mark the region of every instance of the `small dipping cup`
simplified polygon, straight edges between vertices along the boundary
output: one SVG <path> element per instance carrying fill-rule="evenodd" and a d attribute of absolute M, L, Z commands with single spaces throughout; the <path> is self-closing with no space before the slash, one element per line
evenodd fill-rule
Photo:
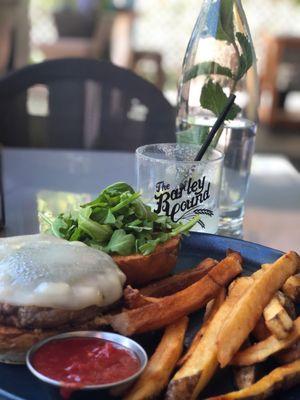
<path fill-rule="evenodd" d="M 144 349 L 136 342 L 124 336 L 108 332 L 84 331 L 73 332 L 65 333 L 50 337 L 39 342 L 32 346 L 28 352 L 26 358 L 26 364 L 31 373 L 48 387 L 49 392 L 53 394 L 53 398 L 57 399 L 63 393 L 70 391 L 70 395 L 69 398 L 76 398 L 79 391 L 80 393 L 80 398 L 86 398 L 82 392 L 86 392 L 88 398 L 88 392 L 95 391 L 100 391 L 101 393 L 99 399 L 107 392 L 107 394 L 112 390 L 116 393 L 125 391 L 141 374 L 147 365 L 148 358 Z M 48 342 L 72 338 L 96 338 L 111 342 L 120 346 L 134 353 L 140 363 L 140 369 L 134 374 L 125 379 L 116 382 L 96 385 L 89 385 L 81 387 L 76 387 L 76 385 L 61 382 L 48 377 L 37 370 L 33 364 L 33 359 L 36 352 Z"/>

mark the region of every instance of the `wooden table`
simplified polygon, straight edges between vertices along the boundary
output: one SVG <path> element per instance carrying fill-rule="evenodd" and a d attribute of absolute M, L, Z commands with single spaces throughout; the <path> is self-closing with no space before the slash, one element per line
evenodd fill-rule
<path fill-rule="evenodd" d="M 95 195 L 105 186 L 116 181 L 125 181 L 134 185 L 135 181 L 135 163 L 133 154 L 102 151 L 93 152 L 81 151 L 5 149 L 3 153 L 4 185 L 6 208 L 6 227 L 2 234 L 7 236 L 38 232 L 38 209 L 43 210 L 48 207 L 55 211 L 63 209 L 74 200 L 72 196 L 62 195 L 58 192 L 86 193 L 84 197 L 88 198 L 90 194 Z M 300 252 L 300 176 L 288 160 L 283 157 L 273 156 L 255 155 L 253 163 L 252 176 L 246 206 L 245 229 L 245 239 L 283 250 L 293 249 Z"/>

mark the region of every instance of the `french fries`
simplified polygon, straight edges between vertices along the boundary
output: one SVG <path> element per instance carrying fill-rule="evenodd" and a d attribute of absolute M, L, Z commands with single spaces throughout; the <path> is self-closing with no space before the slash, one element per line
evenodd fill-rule
<path fill-rule="evenodd" d="M 202 278 L 217 264 L 217 261 L 210 258 L 207 258 L 201 262 L 194 268 L 158 281 L 141 289 L 133 289 L 129 284 L 124 291 L 124 298 L 125 306 L 129 309 L 135 309 L 157 301 L 157 298 L 168 296 L 186 288 Z"/>
<path fill-rule="evenodd" d="M 208 303 L 206 307 L 205 312 L 203 319 L 203 323 L 201 327 L 203 333 L 205 328 L 212 319 L 219 308 L 224 301 L 226 297 L 226 290 L 225 288 L 221 288 L 221 289 L 216 297 Z"/>
<path fill-rule="evenodd" d="M 229 364 L 234 355 L 239 349 L 257 323 L 264 309 L 274 295 L 282 286 L 288 278 L 296 272 L 299 261 L 299 256 L 293 252 L 289 252 L 278 259 L 275 263 L 266 265 L 252 275 L 253 283 L 240 300 L 233 307 L 229 316 L 218 336 L 218 341 L 217 345 L 218 351 L 218 359 L 222 368 Z"/>
<path fill-rule="evenodd" d="M 273 395 L 277 391 L 283 389 L 287 389 L 300 383 L 300 359 L 290 364 L 285 365 L 275 369 L 270 373 L 249 387 L 236 392 L 225 394 L 218 396 L 212 397 L 206 400 L 235 400 L 239 399 L 250 400 L 258 400 L 265 399 Z"/>
<path fill-rule="evenodd" d="M 284 308 L 287 312 L 290 317 L 294 320 L 296 317 L 296 311 L 295 306 L 292 299 L 281 291 L 277 291 L 277 296 L 280 302 Z"/>
<path fill-rule="evenodd" d="M 280 352 L 276 354 L 276 360 L 283 364 L 289 363 L 297 360 L 300 359 L 300 341 L 297 341 L 296 343 L 289 348 Z"/>
<path fill-rule="evenodd" d="M 252 365 L 252 366 L 239 367 L 235 367 L 233 371 L 234 377 L 235 386 L 240 390 L 248 387 L 254 384 L 256 376 L 256 367 Z"/>
<path fill-rule="evenodd" d="M 131 310 L 126 310 L 118 314 L 108 316 L 107 319 L 114 330 L 126 336 L 130 336 L 137 333 L 141 333 L 159 329 L 170 324 L 179 318 L 189 314 L 204 306 L 210 300 L 216 296 L 220 289 L 230 283 L 235 277 L 241 273 L 242 269 L 240 262 L 240 257 L 232 253 L 210 270 L 203 278 L 187 288 L 172 295 L 161 298 L 158 302 L 149 304 L 143 307 Z"/>
<path fill-rule="evenodd" d="M 265 264 L 251 276 L 236 278 L 242 270 L 240 253 L 228 251 L 225 259 L 218 263 L 212 259 L 207 259 L 195 268 L 151 284 L 141 289 L 135 289 L 129 286 L 124 290 L 124 301 L 126 308 L 121 313 L 105 317 L 115 331 L 127 336 L 138 334 L 166 327 L 163 337 L 144 372 L 138 380 L 126 394 L 123 400 L 150 400 L 156 398 L 167 388 L 164 400 L 195 400 L 207 385 L 219 367 L 231 364 L 235 385 L 238 391 L 210 398 L 211 400 L 234 399 L 257 400 L 269 397 L 278 389 L 287 388 L 300 382 L 300 317 L 294 320 L 296 316 L 294 303 L 291 299 L 297 299 L 295 274 L 299 268 L 299 256 L 293 252 L 287 253 L 272 264 Z M 206 309 L 203 322 L 186 353 L 180 359 L 188 321 L 186 316 L 206 305 Z M 256 365 L 268 359 L 271 355 L 281 366 L 255 383 L 257 369 Z M 248 336 L 252 333 L 260 342 L 250 346 Z M 180 368 L 170 380 L 176 366 Z M 289 288 L 281 293 L 283 285 Z"/>
<path fill-rule="evenodd" d="M 135 309 L 149 304 L 154 303 L 159 301 L 159 299 L 154 297 L 143 296 L 138 289 L 133 289 L 129 284 L 124 290 L 124 294 L 123 292 L 125 306 L 129 309 Z"/>
<path fill-rule="evenodd" d="M 258 321 L 255 327 L 252 332 L 252 333 L 256 340 L 260 341 L 264 340 L 271 335 L 271 333 L 268 329 L 265 323 L 263 316 L 261 316 Z"/>
<path fill-rule="evenodd" d="M 145 370 L 126 396 L 125 395 L 124 400 L 146 400 L 151 399 L 156 396 L 167 386 L 171 373 L 175 367 L 176 363 L 182 352 L 184 338 L 188 322 L 188 317 L 183 317 L 183 318 L 175 322 L 167 327 L 161 340 L 155 352 L 150 359 L 148 364 Z"/>
<path fill-rule="evenodd" d="M 298 303 L 300 302 L 300 274 L 295 274 L 297 275 L 292 276 L 287 280 L 283 286 L 283 292 L 295 302 Z"/>
<path fill-rule="evenodd" d="M 256 373 L 256 365 L 250 365 L 252 366 L 233 367 L 233 375 L 235 387 L 239 390 L 243 389 L 250 386 L 254 383 L 255 383 Z M 246 340 L 242 346 L 241 349 L 248 348 L 251 344 L 249 340 Z"/>
<path fill-rule="evenodd" d="M 145 287 L 140 289 L 140 294 L 144 296 L 157 297 L 164 297 L 175 293 L 186 288 L 196 282 L 202 278 L 216 265 L 217 265 L 218 261 L 210 258 L 206 258 L 197 265 L 196 267 L 163 279 L 148 285 Z"/>
<path fill-rule="evenodd" d="M 293 327 L 293 321 L 285 309 L 280 301 L 279 296 L 275 295 L 264 309 L 263 314 L 265 321 L 265 323 L 270 332 L 274 335 L 279 339 L 283 339 L 288 336 Z"/>
<path fill-rule="evenodd" d="M 290 347 L 300 339 L 300 316 L 294 321 L 294 325 L 293 329 L 288 337 L 284 339 L 278 339 L 273 335 L 264 340 L 237 353 L 232 360 L 231 365 L 243 366 L 252 365 L 256 363 L 259 363 L 265 360 L 272 355 L 273 355 L 282 350 L 286 349 Z"/>
<path fill-rule="evenodd" d="M 204 332 L 203 336 L 194 344 L 193 349 L 183 366 L 175 375 L 168 385 L 166 400 L 184 400 L 195 399 L 207 384 L 214 374 L 218 367 L 217 352 L 217 347 L 216 343 L 218 334 L 229 314 L 233 306 L 240 298 L 249 287 L 249 278 L 238 278 L 235 282 L 231 290 L 231 294 L 220 307 L 211 320 Z"/>
<path fill-rule="evenodd" d="M 179 367 L 183 365 L 193 353 L 205 331 L 205 330 L 224 301 L 226 296 L 226 292 L 225 288 L 222 288 L 215 299 L 211 300 L 206 306 L 210 305 L 209 310 L 207 308 L 206 311 L 204 317 L 204 321 L 201 327 L 197 333 L 196 334 L 191 344 L 191 345 L 185 355 L 178 361 L 177 366 Z"/>
<path fill-rule="evenodd" d="M 271 333 L 266 324 L 265 320 L 263 316 L 261 316 L 252 332 L 255 338 L 259 341 L 265 340 L 267 337 L 271 335 Z M 280 303 L 284 308 L 293 321 L 296 317 L 295 307 L 293 303 L 290 298 L 280 291 L 278 291 L 276 295 Z M 269 306 L 268 304 L 266 308 Z M 272 302 L 273 298 L 271 301 Z"/>

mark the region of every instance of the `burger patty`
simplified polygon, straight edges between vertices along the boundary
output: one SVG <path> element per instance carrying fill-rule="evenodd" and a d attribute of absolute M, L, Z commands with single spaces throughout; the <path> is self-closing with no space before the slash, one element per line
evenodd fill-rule
<path fill-rule="evenodd" d="M 71 310 L 50 308 L 33 306 L 18 306 L 5 303 L 0 303 L 0 324 L 7 326 L 11 326 L 19 328 L 26 328 L 30 329 L 41 328 L 46 329 L 53 328 L 59 328 L 67 326 L 76 327 L 100 315 L 109 308 L 107 307 L 102 307 L 92 306 L 79 310 Z"/>

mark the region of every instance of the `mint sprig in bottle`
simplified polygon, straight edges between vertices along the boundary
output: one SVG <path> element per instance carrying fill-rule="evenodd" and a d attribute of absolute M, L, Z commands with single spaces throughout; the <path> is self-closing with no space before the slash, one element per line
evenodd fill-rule
<path fill-rule="evenodd" d="M 252 158 L 254 151 L 258 116 L 259 94 L 255 52 L 247 20 L 240 0 L 204 0 L 187 48 L 183 64 L 182 75 L 179 82 L 177 128 L 177 142 L 202 144 L 209 131 L 228 100 L 229 96 L 233 93 L 237 96 L 235 104 L 212 145 L 222 150 L 225 155 L 220 204 L 220 220 L 219 233 L 242 238 L 243 230 L 244 204 L 248 187 Z"/>

